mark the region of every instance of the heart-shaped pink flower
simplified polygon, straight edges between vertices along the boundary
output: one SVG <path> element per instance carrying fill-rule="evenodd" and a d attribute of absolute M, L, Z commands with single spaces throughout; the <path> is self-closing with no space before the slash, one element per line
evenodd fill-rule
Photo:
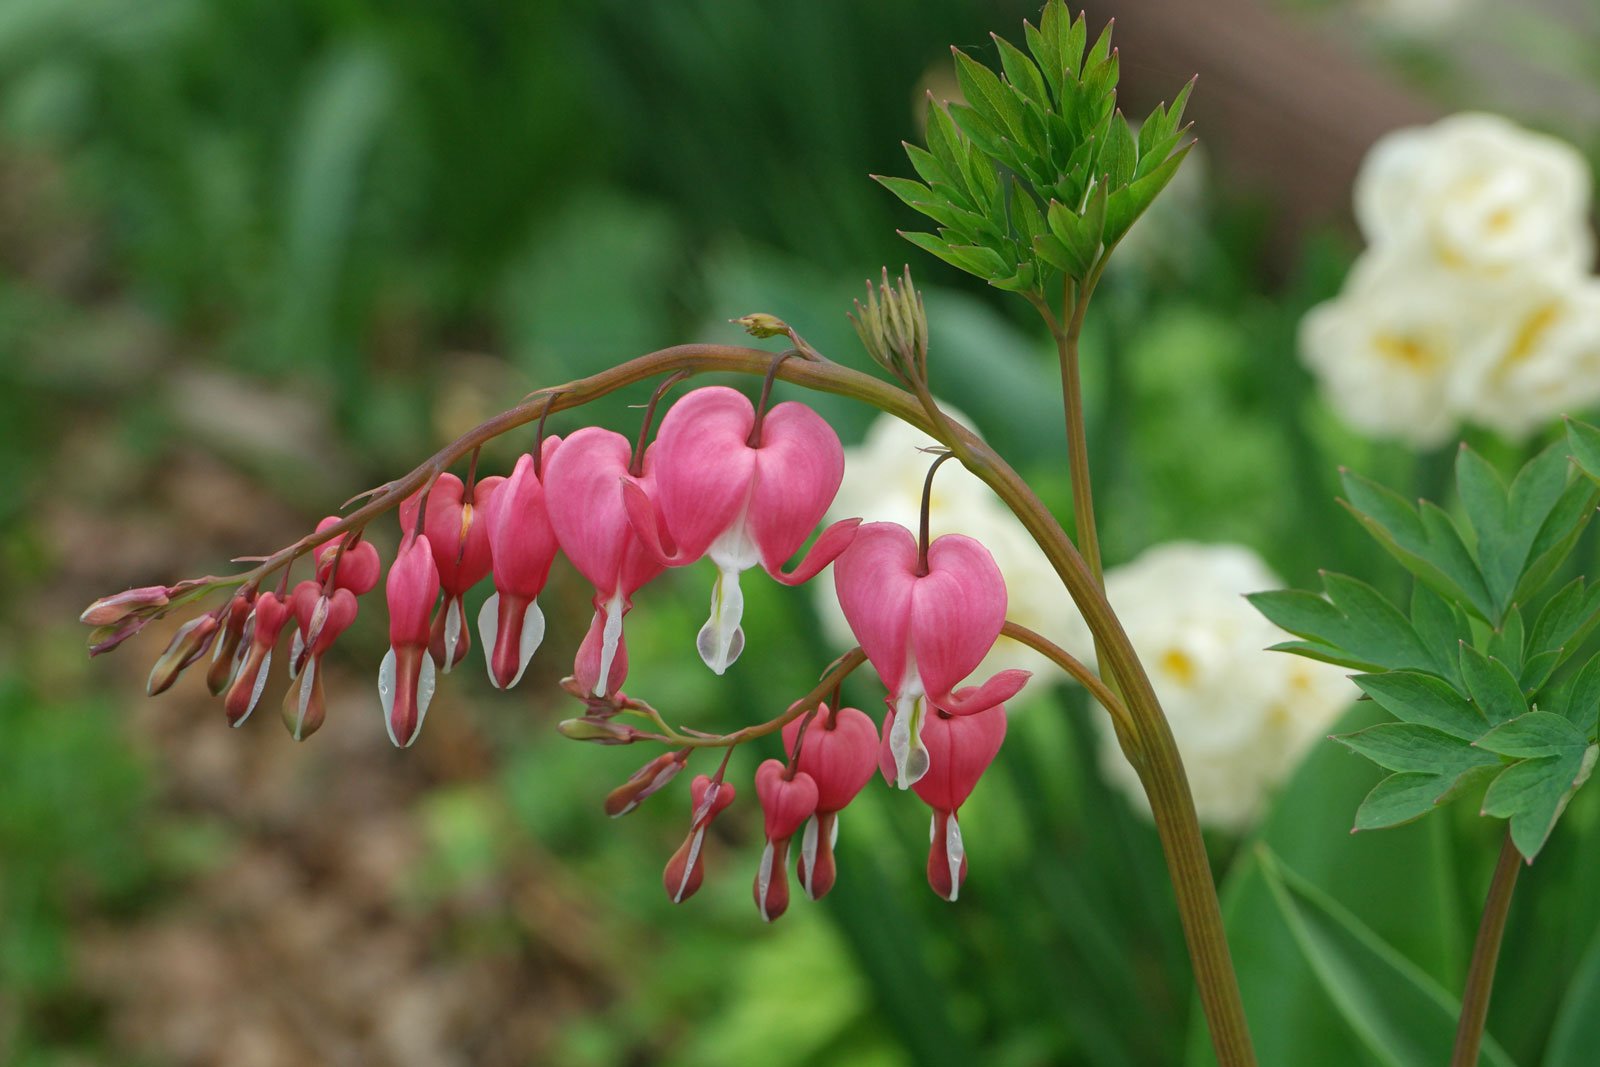
<path fill-rule="evenodd" d="M 841 608 L 856 638 L 889 691 L 895 718 L 885 733 L 900 788 L 908 788 L 927 772 L 928 756 L 922 738 L 929 703 L 957 716 L 982 711 L 1015 696 L 1031 673 L 1009 668 L 958 695 L 951 691 L 979 665 L 997 640 L 1005 620 L 1007 597 L 1003 578 L 990 553 L 976 540 L 960 534 L 941 535 L 928 546 L 925 569 L 919 566 L 918 544 L 910 532 L 896 523 L 864 524 L 835 565 L 835 584 Z"/>
<path fill-rule="evenodd" d="M 847 707 L 831 712 L 825 704 L 801 731 L 804 716 L 785 725 L 783 732 L 784 745 L 791 759 L 817 783 L 818 795 L 815 815 L 807 822 L 802 835 L 798 872 L 801 884 L 809 899 L 819 899 L 831 889 L 837 876 L 834 849 L 837 841 L 839 812 L 855 798 L 871 777 L 878 764 L 879 737 L 875 724 L 862 710 Z"/>
<path fill-rule="evenodd" d="M 520 679 L 545 632 L 545 620 L 537 601 L 559 547 L 549 516 L 545 489 L 531 454 L 520 456 L 511 474 L 489 498 L 483 519 L 490 545 L 495 592 L 485 601 L 478 618 L 491 683 L 498 688 L 512 688 Z M 543 471 L 561 442 L 558 436 L 543 440 L 539 470 Z"/>
<path fill-rule="evenodd" d="M 569 436 L 553 454 L 545 471 L 544 487 L 549 518 L 561 550 L 595 588 L 595 615 L 577 655 L 574 674 L 584 690 L 600 698 L 617 692 L 625 678 L 627 661 L 622 619 L 632 607 L 631 594 L 662 571 L 663 565 L 640 541 L 629 521 L 621 487 L 631 485 L 650 496 L 652 453 L 647 451 L 641 477 L 631 475 L 632 446 L 624 436 L 602 428 L 586 427 Z"/>
<path fill-rule="evenodd" d="M 347 589 L 359 598 L 375 587 L 382 573 L 381 560 L 377 549 L 370 541 L 362 540 L 349 547 L 342 554 L 338 551 L 344 537 L 336 537 L 317 549 L 315 554 L 316 564 L 315 574 L 318 582 L 325 583 L 333 567 L 333 561 L 338 558 L 338 570 L 334 580 L 336 587 Z M 316 528 L 318 533 L 340 521 L 339 516 L 329 515 L 319 522 Z"/>
<path fill-rule="evenodd" d="M 663 872 L 663 886 L 674 903 L 680 903 L 695 893 L 703 882 L 704 868 L 702 852 L 705 832 L 714 818 L 734 802 L 736 791 L 734 785 L 702 775 L 695 776 L 691 784 L 692 815 L 690 833 L 670 859 Z"/>
<path fill-rule="evenodd" d="M 770 758 L 761 764 L 755 776 L 756 792 L 764 814 L 766 842 L 753 886 L 755 901 L 764 921 L 773 921 L 786 911 L 789 901 L 787 863 L 790 840 L 816 811 L 819 792 L 817 783 L 805 771 L 792 771 L 781 761 Z"/>
<path fill-rule="evenodd" d="M 743 393 L 722 385 L 695 389 L 673 405 L 663 421 L 652 451 L 653 493 L 629 492 L 628 511 L 642 540 L 663 564 L 681 567 L 708 555 L 718 568 L 709 620 L 696 638 L 700 655 L 716 674 L 722 674 L 743 650 L 741 572 L 759 564 L 778 581 L 794 586 L 810 579 L 845 549 L 859 520 L 847 520 L 827 530 L 793 572 L 784 573 L 783 564 L 801 547 L 831 505 L 844 473 L 843 449 L 831 426 L 806 405 L 790 401 L 773 406 L 757 423 L 757 413 Z"/>
<path fill-rule="evenodd" d="M 289 600 L 273 592 L 264 592 L 255 598 L 250 618 L 246 625 L 245 651 L 226 692 L 224 707 L 231 726 L 238 727 L 244 723 L 258 702 L 270 671 L 272 652 L 284 627 L 293 615 Z"/>
<path fill-rule="evenodd" d="M 429 649 L 440 670 L 449 673 L 470 651 L 470 632 L 465 623 L 463 598 L 467 591 L 488 575 L 492 564 L 487 525 L 482 518 L 487 503 L 504 479 L 500 475 L 477 480 L 468 499 L 466 488 L 455 474 L 441 474 L 427 492 L 427 509 L 422 528 L 431 547 L 445 601 L 433 621 Z M 398 515 L 403 533 L 414 531 L 422 490 L 401 503 Z"/>
<path fill-rule="evenodd" d="M 294 683 L 286 693 L 282 706 L 282 714 L 286 726 L 295 740 L 304 740 L 317 730 L 325 719 L 325 700 L 320 667 L 322 659 L 337 638 L 353 623 L 358 611 L 356 595 L 348 588 L 336 587 L 331 595 L 325 594 L 321 582 L 309 580 L 297 584 L 290 601 L 298 625 L 293 644 L 290 667 Z"/>
<path fill-rule="evenodd" d="M 426 535 L 405 537 L 387 576 L 386 584 L 391 648 L 380 665 L 379 692 L 390 740 L 398 747 L 409 747 L 418 736 L 436 686 L 435 661 L 428 653 L 430 634 L 429 618 L 440 592 L 440 579 L 433 549 Z"/>

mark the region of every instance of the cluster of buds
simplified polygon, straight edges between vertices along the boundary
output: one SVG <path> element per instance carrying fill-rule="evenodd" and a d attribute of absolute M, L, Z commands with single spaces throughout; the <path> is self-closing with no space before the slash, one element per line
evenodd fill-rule
<path fill-rule="evenodd" d="M 1020 690 L 1027 672 L 1005 671 L 975 687 L 955 689 L 989 652 L 1005 620 L 1006 592 L 998 569 L 981 543 L 953 534 L 930 541 L 898 525 L 847 520 L 828 526 L 789 570 L 834 499 L 844 473 L 844 451 L 831 426 L 803 403 L 767 404 L 779 357 L 755 406 L 737 390 L 718 386 L 695 389 L 671 407 L 647 446 L 658 391 L 636 442 L 597 426 L 539 440 L 506 477 L 461 478 L 436 470 L 397 505 L 402 538 L 385 580 L 391 646 L 379 669 L 379 695 L 387 733 L 399 748 L 416 742 L 439 679 L 468 658 L 472 642 L 464 602 L 470 590 L 491 577 L 494 587 L 477 618 L 490 683 L 505 690 L 518 684 L 546 631 L 538 600 L 557 556 L 564 556 L 593 587 L 594 614 L 563 687 L 583 701 L 586 714 L 560 726 L 566 736 L 611 745 L 657 740 L 672 745 L 610 795 L 607 813 L 623 815 L 670 782 L 700 748 L 724 748 L 781 730 L 786 760 L 767 759 L 755 777 L 767 837 L 753 891 L 762 918 L 774 920 L 788 908 L 791 847 L 798 837 L 797 876 L 806 897 L 818 899 L 833 887 L 839 816 L 881 766 L 888 782 L 916 792 L 935 812 L 929 880 L 941 895 L 954 900 L 966 868 L 956 813 L 995 754 L 1006 727 L 1003 702 Z M 772 721 L 723 737 L 674 730 L 652 708 L 622 693 L 629 667 L 623 624 L 638 590 L 664 571 L 705 559 L 716 565 L 708 619 L 694 640 L 699 658 L 720 676 L 743 650 L 741 574 L 756 566 L 784 585 L 799 585 L 834 563 L 837 597 L 861 647 L 831 679 L 832 700 L 802 699 Z M 283 719 L 296 740 L 310 736 L 325 721 L 322 658 L 356 619 L 358 599 L 378 585 L 383 565 L 359 526 L 329 516 L 303 544 L 269 559 L 253 576 L 135 589 L 95 602 L 82 619 L 98 627 L 93 652 L 114 646 L 149 620 L 218 586 L 238 586 L 227 603 L 184 624 L 155 666 L 148 689 L 158 693 L 209 652 L 208 683 L 237 727 L 260 701 L 280 640 L 293 623 Z M 689 898 L 703 882 L 706 830 L 735 797 L 725 759 L 715 775 L 693 779 L 691 832 L 668 864 L 663 881 L 674 902 Z M 839 706 L 838 684 L 852 667 L 870 661 L 888 691 L 883 730 L 860 709 Z M 316 575 L 289 588 L 289 564 L 309 551 Z M 276 591 L 257 586 L 276 560 L 283 566 Z M 643 714 L 655 729 L 639 729 L 618 719 Z"/>

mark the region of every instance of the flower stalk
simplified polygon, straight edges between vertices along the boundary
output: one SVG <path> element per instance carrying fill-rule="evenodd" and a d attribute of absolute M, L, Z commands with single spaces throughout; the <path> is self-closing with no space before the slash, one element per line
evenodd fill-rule
<path fill-rule="evenodd" d="M 1518 875 L 1523 865 L 1523 859 L 1508 830 L 1490 883 L 1468 971 L 1450 1067 L 1477 1067 L 1499 952 Z"/>

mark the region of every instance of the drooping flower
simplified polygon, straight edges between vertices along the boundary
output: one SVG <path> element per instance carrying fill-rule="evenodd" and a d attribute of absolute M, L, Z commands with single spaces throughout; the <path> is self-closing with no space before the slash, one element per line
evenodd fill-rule
<path fill-rule="evenodd" d="M 263 592 L 256 597 L 247 627 L 248 647 L 238 668 L 235 672 L 224 699 L 224 706 L 230 725 L 237 727 L 245 722 L 258 702 L 268 678 L 273 650 L 285 625 L 292 616 L 292 609 L 287 598 L 273 592 Z"/>
<path fill-rule="evenodd" d="M 319 583 L 325 584 L 337 558 L 338 571 L 334 578 L 335 587 L 347 589 L 358 598 L 375 587 L 382 573 L 381 561 L 376 547 L 369 541 L 361 540 L 349 546 L 341 554 L 340 547 L 345 538 L 338 537 L 322 545 L 315 553 L 316 566 L 315 575 Z M 319 533 L 340 521 L 339 516 L 327 516 L 319 522 L 316 529 Z"/>
<path fill-rule="evenodd" d="M 436 687 L 436 668 L 428 648 L 430 641 L 430 615 L 441 591 L 439 573 L 427 535 L 405 537 L 390 568 L 386 583 L 391 648 L 380 665 L 379 692 L 390 740 L 398 747 L 409 747 L 417 738 Z"/>
<path fill-rule="evenodd" d="M 675 778 L 685 765 L 691 750 L 686 748 L 657 756 L 634 773 L 627 781 L 609 794 L 604 804 L 604 809 L 609 817 L 616 818 L 628 813 Z"/>
<path fill-rule="evenodd" d="M 933 809 L 932 828 L 927 874 L 932 889 L 946 900 L 955 901 L 967 872 L 967 858 L 957 814 L 996 755 L 1006 734 L 1007 718 L 1003 704 L 971 714 L 958 716 L 937 708 L 930 717 L 922 735 L 929 752 L 929 771 L 912 785 L 918 796 Z M 962 690 L 962 695 L 970 695 L 972 690 Z"/>
<path fill-rule="evenodd" d="M 471 635 L 465 623 L 463 597 L 467 591 L 490 573 L 491 557 L 487 525 L 483 520 L 485 505 L 504 479 L 500 475 L 477 480 L 468 501 L 464 484 L 455 475 L 444 472 L 427 492 L 427 509 L 422 529 L 431 548 L 445 600 L 432 622 L 429 649 L 440 670 L 448 673 L 468 655 Z M 398 514 L 403 532 L 416 530 L 416 520 L 422 489 L 401 503 Z"/>
<path fill-rule="evenodd" d="M 758 565 L 783 584 L 798 585 L 810 579 L 847 547 L 859 520 L 846 520 L 828 528 L 792 573 L 781 570 L 826 513 L 844 474 L 843 448 L 830 425 L 806 405 L 792 401 L 779 404 L 759 415 L 744 394 L 725 386 L 695 389 L 673 405 L 663 421 L 650 455 L 655 490 L 648 496 L 635 485 L 628 493 L 629 515 L 639 536 L 663 564 L 681 567 L 708 555 L 717 567 L 709 619 L 697 636 L 697 649 L 707 665 L 720 676 L 743 649 L 741 572 Z M 663 536 L 650 504 L 658 506 L 667 537 Z"/>
<path fill-rule="evenodd" d="M 210 648 L 222 627 L 216 614 L 208 613 L 189 620 L 181 626 L 154 665 L 147 680 L 147 695 L 155 696 L 170 688 L 185 669 L 200 659 Z"/>
<path fill-rule="evenodd" d="M 1265 650 L 1291 637 L 1256 612 L 1242 595 L 1283 584 L 1254 551 L 1238 545 L 1173 542 L 1151 548 L 1130 562 L 1106 571 L 1106 592 L 1150 676 L 1182 757 L 1200 821 L 1210 827 L 1238 833 L 1251 825 L 1268 797 L 1358 695 L 1343 668 Z M 1108 727 L 1102 731 L 1100 764 L 1108 779 L 1142 812 L 1149 809 L 1138 778 Z M 1067 647 L 1092 664 L 1092 642 L 1086 630 Z"/>
<path fill-rule="evenodd" d="M 549 517 L 561 550 L 596 590 L 593 600 L 595 614 L 576 656 L 574 675 L 586 692 L 602 698 L 617 693 L 627 674 L 627 656 L 622 620 L 632 606 L 631 594 L 660 573 L 664 567 L 636 536 L 624 503 L 622 485 L 633 484 L 648 496 L 652 490 L 651 453 L 646 452 L 641 476 L 631 474 L 632 445 L 622 435 L 597 427 L 586 427 L 569 436 L 551 457 L 543 480 Z"/>
<path fill-rule="evenodd" d="M 974 537 L 990 552 L 1007 586 L 1007 617 L 1060 643 L 1081 624 L 1076 610 L 1055 582 L 1035 580 L 1038 575 L 1051 573 L 1051 563 L 1021 523 L 977 476 L 958 464 L 946 463 L 940 470 L 929 499 L 930 526 L 937 530 Z M 940 443 L 921 430 L 887 413 L 873 421 L 860 444 L 845 449 L 845 475 L 825 521 L 860 515 L 865 522 L 886 521 L 917 529 L 930 450 Z M 1030 670 L 1037 676 L 1065 677 L 1049 660 L 1013 639 L 1001 636 L 978 669 L 987 675 L 1009 668 Z M 815 607 L 829 639 L 842 646 L 854 642 L 833 588 L 821 583 L 815 586 Z M 939 406 L 958 422 L 973 425 L 959 411 L 941 401 Z"/>
<path fill-rule="evenodd" d="M 788 852 L 791 839 L 816 811 L 819 791 L 816 782 L 804 771 L 791 771 L 781 760 L 769 759 L 760 764 L 755 777 L 756 790 L 764 815 L 766 842 L 752 889 L 755 901 L 764 921 L 772 922 L 786 911 L 789 901 L 787 872 Z"/>
<path fill-rule="evenodd" d="M 699 774 L 691 783 L 692 814 L 690 833 L 670 859 L 664 870 L 663 883 L 669 898 L 675 903 L 680 903 L 694 894 L 703 883 L 704 869 L 702 852 L 706 830 L 714 818 L 734 802 L 736 791 L 734 785 Z"/>
<path fill-rule="evenodd" d="M 921 739 L 930 704 L 959 715 L 982 711 L 1013 697 L 1024 685 L 1030 672 L 1013 669 L 1001 671 L 974 689 L 952 692 L 983 660 L 1003 628 L 1007 601 L 1005 583 L 988 551 L 973 538 L 949 533 L 934 540 L 921 560 L 916 540 L 906 528 L 892 523 L 873 523 L 860 526 L 854 541 L 835 563 L 835 582 L 841 608 L 860 645 L 887 688 L 896 717 L 886 735 L 900 788 L 908 788 L 928 771 L 928 754 Z"/>
<path fill-rule="evenodd" d="M 254 608 L 256 593 L 253 587 L 246 587 L 238 592 L 231 600 L 223 622 L 222 632 L 214 644 L 211 663 L 207 673 L 207 685 L 213 696 L 220 696 L 227 690 L 243 658 L 241 647 L 247 626 Z"/>
<path fill-rule="evenodd" d="M 478 618 L 491 683 L 497 688 L 507 689 L 516 686 L 543 637 L 546 623 L 536 598 L 544 587 L 559 545 L 550 520 L 541 474 L 561 442 L 559 437 L 544 438 L 538 472 L 531 454 L 520 456 L 512 473 L 489 498 L 483 519 L 490 545 L 495 592 L 485 601 Z"/>
<path fill-rule="evenodd" d="M 879 736 L 873 720 L 861 710 L 847 707 L 831 710 L 823 703 L 808 723 L 804 717 L 787 723 L 783 731 L 784 747 L 791 760 L 816 783 L 818 794 L 815 814 L 807 820 L 802 836 L 797 872 L 803 890 L 811 900 L 821 899 L 831 889 L 837 877 L 834 850 L 837 841 L 839 813 L 857 796 L 878 766 Z"/>
<path fill-rule="evenodd" d="M 295 683 L 286 692 L 282 707 L 283 719 L 293 738 L 298 741 L 307 738 L 321 726 L 325 718 L 326 708 L 320 668 L 323 656 L 355 619 L 357 612 L 357 597 L 349 588 L 337 587 L 330 596 L 319 581 L 307 580 L 298 584 L 291 595 L 290 602 L 298 626 L 293 645 L 291 676 Z"/>

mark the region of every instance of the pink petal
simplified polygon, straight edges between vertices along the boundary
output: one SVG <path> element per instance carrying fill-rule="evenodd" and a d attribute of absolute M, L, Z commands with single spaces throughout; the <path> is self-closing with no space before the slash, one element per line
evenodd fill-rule
<path fill-rule="evenodd" d="M 413 539 L 408 536 L 402 543 L 387 578 L 386 593 L 390 619 L 390 642 L 394 647 L 427 645 L 429 638 L 430 615 L 440 592 L 439 575 L 428 538 L 424 535 Z"/>
<path fill-rule="evenodd" d="M 490 549 L 495 586 L 500 593 L 512 595 L 525 600 L 535 598 L 542 590 L 559 547 L 547 509 L 545 488 L 533 470 L 533 457 L 526 454 L 519 458 L 511 476 L 490 496 L 481 517 Z M 547 438 L 544 449 L 547 463 L 559 443 L 559 438 Z"/>
<path fill-rule="evenodd" d="M 783 728 L 783 736 L 786 752 L 793 758 L 797 739 L 800 744 L 798 767 L 813 779 L 818 789 L 817 810 L 824 813 L 837 812 L 849 804 L 865 785 L 877 768 L 879 743 L 877 729 L 870 717 L 858 709 L 845 707 L 830 715 L 824 705 L 801 733 L 800 726 L 804 718 L 794 720 Z"/>
<path fill-rule="evenodd" d="M 756 466 L 748 520 L 751 535 L 760 551 L 764 568 L 775 574 L 787 559 L 797 551 L 824 516 L 840 486 L 844 471 L 844 453 L 838 438 L 827 422 L 807 405 L 787 401 L 770 409 L 763 422 L 761 446 L 752 452 Z"/>
<path fill-rule="evenodd" d="M 948 534 L 933 540 L 928 555 L 929 573 L 917 581 L 913 592 L 910 623 L 911 641 L 917 668 L 926 691 L 937 705 L 982 662 L 998 638 L 1005 619 L 1007 600 L 1004 581 L 990 553 L 977 540 L 958 534 Z"/>
<path fill-rule="evenodd" d="M 861 522 L 859 518 L 850 518 L 831 524 L 821 535 L 793 571 L 787 573 L 777 569 L 768 569 L 768 574 L 785 585 L 796 586 L 808 581 L 847 550 L 854 539 Z"/>
<path fill-rule="evenodd" d="M 1007 723 L 1004 705 L 995 705 L 984 711 L 964 716 L 953 716 L 933 710 L 924 725 L 922 739 L 929 753 L 929 770 L 911 787 L 921 799 L 935 809 L 954 812 L 965 802 L 999 750 L 1005 736 Z"/>
<path fill-rule="evenodd" d="M 673 405 L 663 420 L 652 450 L 651 466 L 656 482 L 655 498 L 683 563 L 701 559 L 714 540 L 738 520 L 749 500 L 758 454 L 745 443 L 755 419 L 750 401 L 739 391 L 718 385 L 693 390 Z M 799 546 L 798 540 L 782 558 Z"/>
<path fill-rule="evenodd" d="M 907 664 L 917 549 L 913 535 L 899 524 L 879 522 L 860 525 L 849 548 L 834 563 L 834 577 L 840 607 L 854 635 L 891 694 L 898 692 Z"/>
<path fill-rule="evenodd" d="M 597 427 L 586 427 L 569 436 L 554 453 L 545 470 L 544 485 L 550 520 L 562 551 L 601 594 L 607 597 L 621 589 L 629 593 L 661 571 L 660 565 L 637 538 L 629 522 L 619 481 L 630 478 L 631 445 L 622 435 Z M 642 488 L 649 492 L 648 480 L 641 479 Z"/>
<path fill-rule="evenodd" d="M 799 771 L 787 778 L 788 768 L 780 760 L 768 759 L 761 764 L 755 776 L 756 792 L 764 814 L 766 837 L 773 842 L 793 836 L 816 810 L 818 798 L 818 786 L 809 775 Z"/>

